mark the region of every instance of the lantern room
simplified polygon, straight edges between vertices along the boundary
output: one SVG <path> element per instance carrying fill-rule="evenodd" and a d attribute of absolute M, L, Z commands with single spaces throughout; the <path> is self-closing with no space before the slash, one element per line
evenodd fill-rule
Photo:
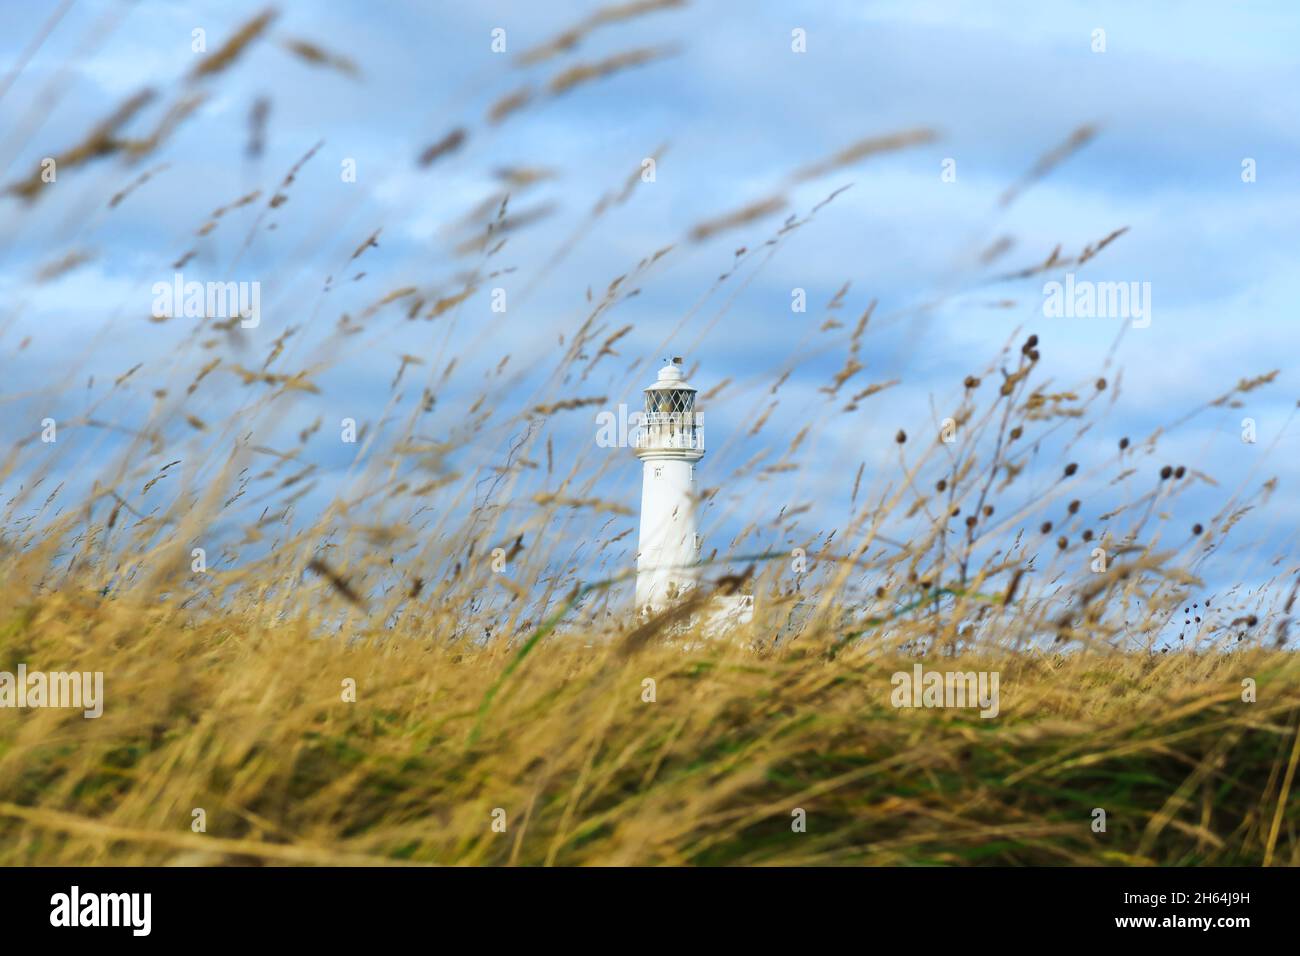
<path fill-rule="evenodd" d="M 699 459 L 704 453 L 702 416 L 695 408 L 697 390 L 685 381 L 681 357 L 676 357 L 659 371 L 656 382 L 645 389 L 644 412 L 634 443 L 638 457 L 677 457 Z"/>

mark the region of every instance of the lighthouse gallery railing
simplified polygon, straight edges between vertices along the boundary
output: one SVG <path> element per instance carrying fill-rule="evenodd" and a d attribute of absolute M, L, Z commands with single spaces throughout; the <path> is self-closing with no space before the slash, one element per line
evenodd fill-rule
<path fill-rule="evenodd" d="M 703 448 L 703 414 L 695 412 L 644 412 L 634 435 L 634 448 L 657 448 L 693 450 Z"/>

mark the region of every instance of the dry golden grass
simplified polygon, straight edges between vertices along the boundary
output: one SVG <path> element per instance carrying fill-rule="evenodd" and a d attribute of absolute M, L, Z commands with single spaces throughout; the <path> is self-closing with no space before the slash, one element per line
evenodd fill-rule
<path fill-rule="evenodd" d="M 807 635 L 787 651 L 759 652 L 726 641 L 688 651 L 657 642 L 625 654 L 618 637 L 589 649 L 571 635 L 539 644 L 522 661 L 519 647 L 476 648 L 358 629 L 350 642 L 313 637 L 306 621 L 278 625 L 254 615 L 195 624 L 170 609 L 128 609 L 94 596 L 60 594 L 17 609 L 3 625 L 4 657 L 106 671 L 108 708 L 98 721 L 56 710 L 35 710 L 0 724 L 0 864 L 284 863 L 609 864 L 1244 864 L 1300 862 L 1293 780 L 1299 695 L 1294 654 L 1255 652 L 1232 655 L 971 655 L 926 665 L 1001 671 L 1001 715 L 984 721 L 970 711 L 896 710 L 889 705 L 890 673 L 914 662 L 852 650 L 829 658 L 824 645 Z M 1241 702 L 1241 677 L 1259 681 L 1259 703 Z M 207 833 L 190 832 L 193 808 L 207 813 Z M 1090 830 L 1096 806 L 1107 812 L 1107 833 Z M 791 830 L 796 807 L 807 811 L 807 832 Z M 356 681 L 356 702 L 342 700 L 346 678 Z M 491 828 L 497 808 L 505 811 L 506 832 Z M 645 679 L 655 680 L 654 701 L 645 701 Z"/>

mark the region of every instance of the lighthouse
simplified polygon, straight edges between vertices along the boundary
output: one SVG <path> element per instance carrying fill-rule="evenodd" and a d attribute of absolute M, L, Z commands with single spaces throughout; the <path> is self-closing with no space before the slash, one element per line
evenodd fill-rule
<path fill-rule="evenodd" d="M 634 439 L 635 452 L 643 467 L 636 592 L 636 611 L 659 611 L 696 584 L 699 578 L 698 563 L 701 543 L 696 518 L 697 483 L 696 466 L 704 454 L 702 417 L 695 407 L 697 390 L 685 381 L 681 357 L 677 357 L 658 371 L 657 381 L 645 389 L 644 413 Z"/>

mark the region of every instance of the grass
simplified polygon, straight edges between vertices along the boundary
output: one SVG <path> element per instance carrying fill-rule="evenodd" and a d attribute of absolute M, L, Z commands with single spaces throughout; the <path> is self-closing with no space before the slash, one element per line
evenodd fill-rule
<path fill-rule="evenodd" d="M 756 651 L 732 640 L 687 651 L 658 642 L 630 654 L 616 637 L 589 649 L 569 638 L 553 638 L 517 664 L 519 648 L 466 648 L 373 634 L 347 644 L 310 637 L 297 627 L 214 621 L 180 628 L 155 608 L 128 614 L 105 600 L 58 595 L 10 615 L 1 652 L 23 646 L 45 661 L 74 644 L 85 648 L 80 667 L 104 667 L 110 706 L 98 721 L 62 710 L 29 710 L 0 726 L 0 864 L 334 863 L 549 864 L 1107 865 L 1290 864 L 1300 861 L 1294 781 L 1298 665 L 1292 653 L 1057 655 L 1029 653 L 924 660 L 925 666 L 999 671 L 1002 713 L 986 721 L 971 710 L 895 709 L 889 703 L 890 675 L 917 660 L 879 656 L 859 646 L 830 658 L 827 643 L 807 634 L 785 651 Z M 1258 702 L 1242 702 L 1242 678 L 1257 681 Z M 206 833 L 191 832 L 195 808 L 206 813 Z M 1105 811 L 1105 833 L 1092 830 L 1097 807 Z M 347 679 L 357 682 L 355 703 L 343 700 Z M 797 809 L 805 810 L 806 830 L 795 832 Z"/>

